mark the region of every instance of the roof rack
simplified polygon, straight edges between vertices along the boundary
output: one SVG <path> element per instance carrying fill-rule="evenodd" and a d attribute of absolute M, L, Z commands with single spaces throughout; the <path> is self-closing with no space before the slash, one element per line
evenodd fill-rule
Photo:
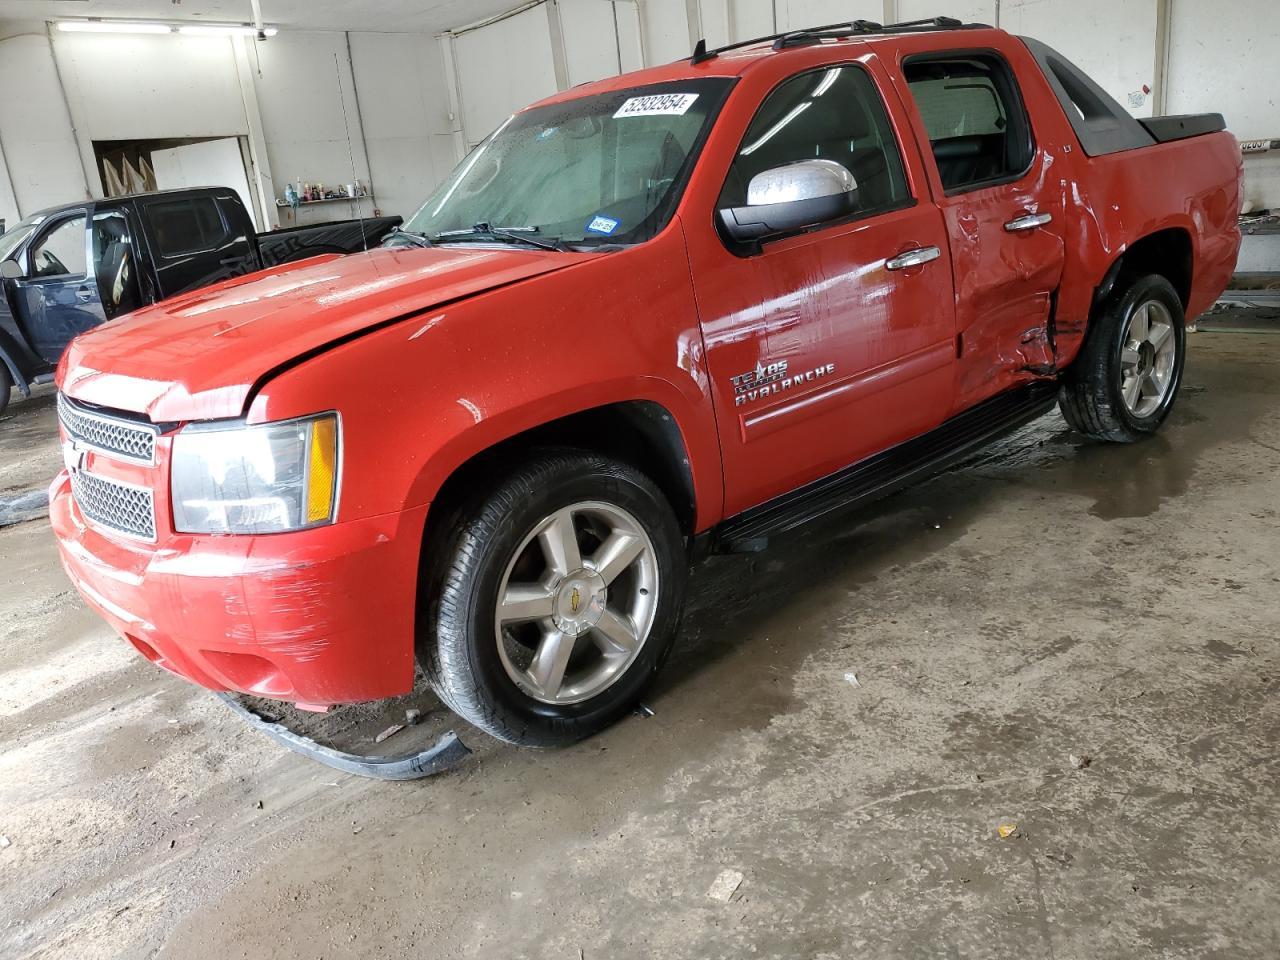
<path fill-rule="evenodd" d="M 726 52 L 772 41 L 773 49 L 778 50 L 794 47 L 815 45 L 825 40 L 839 40 L 857 36 L 879 35 L 943 30 L 986 29 L 989 25 L 978 23 L 964 23 L 954 18 L 940 16 L 931 18 L 885 25 L 866 20 L 857 20 L 779 33 L 724 45 L 716 48 L 708 48 L 705 39 L 699 40 L 689 61 L 694 65 L 710 60 Z"/>

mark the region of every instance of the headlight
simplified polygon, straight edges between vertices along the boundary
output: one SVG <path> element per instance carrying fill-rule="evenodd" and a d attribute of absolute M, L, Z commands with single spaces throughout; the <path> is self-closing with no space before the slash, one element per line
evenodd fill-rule
<path fill-rule="evenodd" d="M 171 494 L 175 530 L 186 533 L 269 533 L 289 531 L 332 522 L 336 512 L 339 445 L 339 426 L 336 414 L 330 414 L 264 425 L 193 424 L 179 432 L 174 439 L 171 460 Z"/>

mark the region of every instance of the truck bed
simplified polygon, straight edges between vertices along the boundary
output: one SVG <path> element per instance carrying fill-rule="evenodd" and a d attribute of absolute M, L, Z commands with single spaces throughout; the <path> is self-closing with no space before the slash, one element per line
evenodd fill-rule
<path fill-rule="evenodd" d="M 350 253 L 377 246 L 384 237 L 403 222 L 399 215 L 327 222 L 322 224 L 286 228 L 259 234 L 258 241 L 263 267 L 269 267 L 324 253 Z"/>

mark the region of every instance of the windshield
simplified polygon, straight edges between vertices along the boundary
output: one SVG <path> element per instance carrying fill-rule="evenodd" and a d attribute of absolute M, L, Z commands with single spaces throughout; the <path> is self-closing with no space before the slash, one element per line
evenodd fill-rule
<path fill-rule="evenodd" d="M 700 147 L 733 80 L 726 78 L 704 78 L 632 88 L 546 106 L 514 115 L 472 151 L 403 228 L 439 242 L 493 242 L 503 230 L 542 240 L 575 244 L 634 243 L 652 238 L 669 220 Z"/>
<path fill-rule="evenodd" d="M 32 232 L 44 217 L 37 215 L 28 218 L 15 225 L 0 236 L 0 261 L 9 259 L 15 250 Z"/>

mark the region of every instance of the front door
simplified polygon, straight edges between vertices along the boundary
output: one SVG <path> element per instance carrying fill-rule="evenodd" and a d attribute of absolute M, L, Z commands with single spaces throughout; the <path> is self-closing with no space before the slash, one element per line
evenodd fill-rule
<path fill-rule="evenodd" d="M 34 352 L 51 365 L 56 364 L 66 346 L 76 335 L 99 325 L 106 319 L 96 280 L 90 269 L 89 235 L 86 212 L 78 212 L 46 223 L 28 248 L 25 277 L 15 282 L 24 327 Z"/>
<path fill-rule="evenodd" d="M 956 281 L 956 319 L 959 338 L 956 393 L 956 409 L 964 409 L 1015 384 L 1055 370 L 1052 323 L 1053 295 L 1060 284 L 1064 261 L 1064 200 L 1050 172 L 1052 157 L 1038 147 L 1016 81 L 1007 63 L 995 53 L 932 55 L 907 60 L 902 70 L 918 113 L 918 127 L 930 141 Z"/>
<path fill-rule="evenodd" d="M 951 408 L 955 354 L 951 277 L 942 217 L 925 193 L 917 153 L 907 164 L 872 77 L 861 63 L 845 63 L 803 73 L 784 82 L 766 99 L 741 140 L 719 201 L 719 208 L 744 206 L 751 179 L 763 171 L 814 158 L 842 164 L 858 183 L 854 214 L 750 249 L 736 249 L 728 241 L 689 244 L 722 447 L 726 516 L 738 513 L 936 426 Z"/>

